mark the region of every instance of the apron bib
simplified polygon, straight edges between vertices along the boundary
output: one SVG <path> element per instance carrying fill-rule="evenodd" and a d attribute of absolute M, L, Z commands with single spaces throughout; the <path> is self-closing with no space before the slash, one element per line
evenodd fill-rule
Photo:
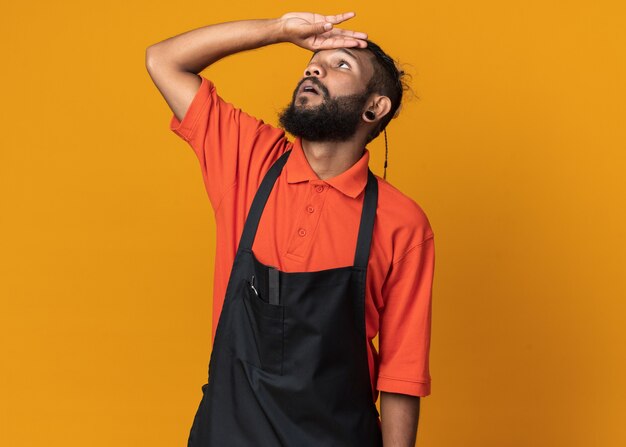
<path fill-rule="evenodd" d="M 208 383 L 202 386 L 203 396 L 195 416 L 188 440 L 188 447 L 383 447 L 379 415 L 373 399 L 368 365 L 365 317 L 366 274 L 378 197 L 377 180 L 369 169 L 356 249 L 354 265 L 312 272 L 283 272 L 260 262 L 251 249 L 262 213 L 273 186 L 290 154 L 289 149 L 275 162 L 264 177 L 251 205 L 231 272 L 210 358 Z"/>

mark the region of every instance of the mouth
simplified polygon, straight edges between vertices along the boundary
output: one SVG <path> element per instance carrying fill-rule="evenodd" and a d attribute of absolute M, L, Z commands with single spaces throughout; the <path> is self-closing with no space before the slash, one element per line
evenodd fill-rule
<path fill-rule="evenodd" d="M 320 90 L 316 87 L 314 86 L 312 82 L 308 81 L 305 81 L 301 86 L 299 90 L 299 94 L 306 94 L 320 96 L 321 94 Z"/>

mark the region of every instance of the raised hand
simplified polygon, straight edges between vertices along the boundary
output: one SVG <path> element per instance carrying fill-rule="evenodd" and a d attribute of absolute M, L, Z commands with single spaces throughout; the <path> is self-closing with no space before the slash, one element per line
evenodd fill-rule
<path fill-rule="evenodd" d="M 335 28 L 334 25 L 341 23 L 354 17 L 355 13 L 351 12 L 335 15 L 330 15 L 326 16 L 319 14 L 303 12 L 286 13 L 281 18 L 283 35 L 285 40 L 306 49 L 314 51 L 328 49 L 346 47 L 358 47 L 363 48 L 367 46 L 367 34 L 360 32 Z"/>

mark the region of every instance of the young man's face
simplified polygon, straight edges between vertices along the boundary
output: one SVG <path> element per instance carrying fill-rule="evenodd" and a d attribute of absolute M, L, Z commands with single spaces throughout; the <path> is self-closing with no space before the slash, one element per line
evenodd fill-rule
<path fill-rule="evenodd" d="M 294 93 L 297 105 L 318 105 L 325 99 L 356 94 L 365 92 L 366 87 L 373 74 L 373 67 L 370 53 L 362 50 L 343 48 L 329 50 L 323 50 L 314 54 L 304 71 L 303 77 Z"/>
<path fill-rule="evenodd" d="M 322 50 L 312 56 L 293 94 L 291 103 L 283 111 L 280 116 L 280 123 L 286 130 L 294 135 L 310 141 L 345 141 L 353 137 L 362 120 L 362 115 L 366 108 L 370 93 L 366 89 L 373 74 L 372 55 L 368 52 L 344 48 L 331 50 Z"/>

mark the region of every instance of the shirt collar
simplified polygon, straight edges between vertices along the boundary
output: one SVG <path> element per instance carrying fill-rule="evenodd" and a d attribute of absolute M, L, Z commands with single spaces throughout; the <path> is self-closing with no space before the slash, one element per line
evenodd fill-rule
<path fill-rule="evenodd" d="M 325 182 L 349 197 L 356 198 L 366 186 L 368 175 L 369 152 L 366 147 L 362 156 L 358 161 L 345 171 L 329 179 L 321 180 L 311 167 L 303 151 L 300 138 L 296 138 L 292 147 L 292 151 L 285 165 L 288 183 L 296 183 L 306 181 L 320 181 Z"/>

